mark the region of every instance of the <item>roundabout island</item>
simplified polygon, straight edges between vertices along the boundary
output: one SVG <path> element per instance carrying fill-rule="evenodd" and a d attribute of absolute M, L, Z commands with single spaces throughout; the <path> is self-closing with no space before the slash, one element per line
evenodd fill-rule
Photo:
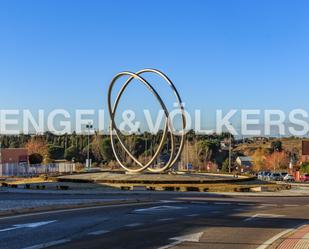
<path fill-rule="evenodd" d="M 179 172 L 176 174 L 155 174 L 151 173 L 135 174 L 125 174 L 125 172 L 121 172 L 105 171 L 107 172 L 87 173 L 77 174 L 57 177 L 57 182 L 62 182 L 89 183 L 111 187 L 116 189 L 127 190 L 139 190 L 162 191 L 174 191 L 185 192 L 189 191 L 200 192 L 250 192 L 273 191 L 277 191 L 285 188 L 287 186 L 270 183 L 261 182 L 254 177 L 242 176 L 236 178 L 232 175 L 200 173 L 185 173 Z"/>
<path fill-rule="evenodd" d="M 110 128 L 109 132 L 112 151 L 115 160 L 122 170 L 120 171 L 107 171 L 107 170 L 94 173 L 86 172 L 79 174 L 58 177 L 56 180 L 60 182 L 72 182 L 91 183 L 115 188 L 123 190 L 141 190 L 174 191 L 187 192 L 185 191 L 208 192 L 258 192 L 268 190 L 279 190 L 285 185 L 280 185 L 258 181 L 255 177 L 245 176 L 234 177 L 233 175 L 226 174 L 191 173 L 187 172 L 171 171 L 179 165 L 186 135 L 186 124 L 187 122 L 183 103 L 177 89 L 171 80 L 161 71 L 154 69 L 144 69 L 135 73 L 123 71 L 117 74 L 111 81 L 108 91 L 108 109 L 110 117 Z M 137 158 L 123 140 L 124 135 L 115 123 L 117 109 L 120 99 L 130 83 L 135 80 L 145 86 L 158 102 L 164 112 L 165 119 L 161 139 L 153 153 L 148 159 L 143 162 Z M 178 110 L 181 118 L 180 131 L 176 132 L 168 109 L 158 92 L 144 77 L 145 74 L 160 77 L 170 88 L 175 97 Z M 115 83 L 121 79 L 128 77 L 118 92 L 114 101 L 112 99 Z M 156 164 L 165 147 L 165 154 L 169 156 L 164 162 Z M 121 157 L 124 153 L 125 157 Z"/>

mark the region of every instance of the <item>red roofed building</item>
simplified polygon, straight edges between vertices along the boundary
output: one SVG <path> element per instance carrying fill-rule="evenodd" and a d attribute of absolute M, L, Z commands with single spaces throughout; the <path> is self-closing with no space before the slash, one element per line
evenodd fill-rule
<path fill-rule="evenodd" d="M 21 148 L 6 148 L 4 149 L 0 149 L 0 163 L 3 164 L 21 164 L 28 163 L 28 153 L 27 149 Z"/>

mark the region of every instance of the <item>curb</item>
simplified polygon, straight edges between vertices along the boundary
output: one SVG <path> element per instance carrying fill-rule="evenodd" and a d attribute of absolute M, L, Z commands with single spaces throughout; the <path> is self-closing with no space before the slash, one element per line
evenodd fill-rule
<path fill-rule="evenodd" d="M 294 195 L 276 194 L 272 195 L 258 194 L 248 194 L 242 193 L 244 194 L 227 193 L 219 193 L 222 195 L 232 197 L 283 197 L 287 198 L 292 197 L 309 197 L 309 193 L 307 194 L 302 195 L 298 194 Z"/>
<path fill-rule="evenodd" d="M 146 194 L 150 196 L 162 195 L 166 194 L 171 195 L 179 195 L 177 194 L 186 195 L 202 195 L 212 197 L 309 197 L 309 192 L 304 194 L 299 194 L 297 193 L 293 195 L 288 195 L 278 192 L 272 192 L 272 194 L 264 194 L 269 192 L 264 192 L 266 193 L 260 192 L 256 193 L 244 192 L 203 192 L 189 191 L 185 192 L 171 191 L 161 191 L 141 190 L 143 191 L 135 190 L 117 190 L 113 191 L 91 192 L 93 193 L 85 192 L 70 192 L 70 190 L 61 192 L 56 191 L 40 190 L 23 190 L 25 189 L 14 191 L 14 189 L 8 189 L 8 190 L 0 188 L 0 192 L 5 193 L 28 194 L 38 194 L 69 195 L 86 195 L 93 194 L 116 195 L 121 195 L 125 196 L 130 195 L 144 195 Z M 1 211 L 0 214 L 1 216 Z"/>
<path fill-rule="evenodd" d="M 291 231 L 288 231 L 284 234 L 278 238 L 272 243 L 265 248 L 270 249 L 275 249 L 279 247 L 282 248 L 282 247 L 283 246 L 283 248 L 291 248 L 292 245 L 289 242 L 284 246 L 282 244 L 285 240 L 289 240 L 293 241 L 296 239 L 291 237 L 296 234 L 301 230 L 307 226 L 308 226 L 308 223 L 305 223 L 303 224 L 298 225 L 293 228 L 289 229 Z M 293 248 L 298 248 L 300 247 L 295 247 L 297 242 L 293 245 Z M 297 238 L 299 237 L 297 236 L 296 236 Z M 304 248 L 303 246 L 302 248 Z"/>
<path fill-rule="evenodd" d="M 14 209 L 6 211 L 1 211 L 0 213 L 0 217 L 3 218 L 18 215 L 29 214 L 33 214 L 42 212 L 55 211 L 59 211 L 69 209 L 75 209 L 93 207 L 104 207 L 116 205 L 139 204 L 137 203 L 143 204 L 147 204 L 152 202 L 154 201 L 146 200 L 120 200 L 122 201 L 117 200 L 117 201 L 102 202 L 84 203 L 79 204 L 57 205 L 51 205 L 40 207 L 28 208 Z"/>

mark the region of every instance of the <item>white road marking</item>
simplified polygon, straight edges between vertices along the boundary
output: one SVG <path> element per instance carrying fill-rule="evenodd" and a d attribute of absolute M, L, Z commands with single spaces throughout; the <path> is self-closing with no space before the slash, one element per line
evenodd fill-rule
<path fill-rule="evenodd" d="M 189 217 L 196 217 L 200 215 L 201 214 L 190 214 L 185 216 Z"/>
<path fill-rule="evenodd" d="M 146 212 L 159 211 L 163 211 L 175 209 L 184 209 L 187 207 L 171 206 L 154 206 L 156 207 L 145 208 L 133 210 L 136 212 Z"/>
<path fill-rule="evenodd" d="M 282 206 L 289 207 L 298 207 L 300 205 L 294 204 L 285 204 Z"/>
<path fill-rule="evenodd" d="M 239 203 L 236 205 L 243 206 L 254 206 L 257 204 L 245 203 Z"/>
<path fill-rule="evenodd" d="M 279 205 L 275 204 L 261 204 L 262 206 L 271 207 L 277 207 Z"/>
<path fill-rule="evenodd" d="M 49 247 L 58 245 L 72 241 L 69 239 L 61 239 L 63 240 L 58 240 L 44 243 L 28 247 L 22 248 L 25 249 L 41 249 Z"/>
<path fill-rule="evenodd" d="M 13 225 L 13 226 L 9 228 L 1 229 L 0 232 L 3 232 L 13 230 L 24 228 L 35 228 L 46 225 L 57 221 L 55 220 L 51 220 L 53 221 L 47 221 L 32 223 L 23 224 L 19 224 Z"/>
<path fill-rule="evenodd" d="M 174 240 L 184 242 L 199 242 L 200 239 L 203 234 L 203 232 L 201 232 L 199 233 L 192 234 L 176 237 L 172 238 L 169 240 Z"/>
<path fill-rule="evenodd" d="M 158 248 L 159 249 L 168 249 L 172 247 L 176 246 L 181 243 L 183 242 L 177 241 L 174 242 L 169 244 Z"/>
<path fill-rule="evenodd" d="M 175 218 L 163 218 L 161 219 L 157 220 L 159 221 L 168 221 L 175 220 Z"/>
<path fill-rule="evenodd" d="M 209 202 L 199 201 L 193 201 L 190 203 L 195 204 L 201 204 L 206 205 L 211 204 Z"/>
<path fill-rule="evenodd" d="M 285 216 L 285 215 L 269 214 L 256 214 L 252 216 L 243 220 L 246 222 L 251 221 L 255 219 L 262 218 L 276 218 Z"/>
<path fill-rule="evenodd" d="M 238 211 L 239 212 L 247 210 L 248 209 L 242 208 L 236 208 L 238 209 L 233 209 L 233 211 Z"/>
<path fill-rule="evenodd" d="M 169 239 L 176 241 L 165 246 L 158 248 L 159 249 L 167 249 L 182 243 L 185 242 L 199 242 L 201 237 L 203 234 L 203 232 L 198 233 L 192 234 L 177 237 L 171 238 Z"/>
<path fill-rule="evenodd" d="M 256 207 L 256 208 L 263 209 L 261 208 L 265 208 L 265 206 L 261 205 Z"/>
<path fill-rule="evenodd" d="M 293 229 L 288 229 L 283 231 L 280 233 L 279 233 L 273 237 L 266 241 L 258 247 L 256 248 L 259 249 L 265 249 L 269 247 L 270 245 L 281 237 L 288 233 L 289 233 L 295 230 L 296 229 L 291 228 Z"/>
<path fill-rule="evenodd" d="M 133 224 L 128 224 L 124 226 L 126 227 L 135 227 L 143 225 L 143 223 L 131 223 Z"/>
<path fill-rule="evenodd" d="M 99 231 L 95 231 L 88 233 L 88 235 L 92 235 L 97 236 L 95 235 L 100 235 L 105 234 L 110 232 L 106 230 L 97 230 Z"/>
<path fill-rule="evenodd" d="M 161 200 L 158 202 L 163 203 L 183 203 L 183 201 L 171 200 Z"/>
<path fill-rule="evenodd" d="M 78 211 L 89 210 L 104 209 L 114 207 L 126 207 L 131 206 L 150 205 L 157 204 L 160 202 L 140 202 L 138 203 L 118 204 L 105 205 L 99 206 L 95 206 L 76 208 L 67 209 L 48 211 L 40 212 L 24 214 L 8 216 L 6 217 L 0 217 L 0 220 L 5 220 L 18 218 L 36 216 L 51 214 L 54 214 L 71 212 Z"/>
<path fill-rule="evenodd" d="M 213 204 L 218 205 L 232 205 L 232 203 L 224 202 L 216 202 Z"/>

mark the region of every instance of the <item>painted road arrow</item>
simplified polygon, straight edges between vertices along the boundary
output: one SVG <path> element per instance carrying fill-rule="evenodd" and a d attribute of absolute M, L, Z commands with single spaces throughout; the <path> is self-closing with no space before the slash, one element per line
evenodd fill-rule
<path fill-rule="evenodd" d="M 201 232 L 199 233 L 191 234 L 178 237 L 172 238 L 169 240 L 175 240 L 181 242 L 199 242 L 200 239 L 203 234 L 203 232 Z"/>
<path fill-rule="evenodd" d="M 169 239 L 171 240 L 175 241 L 174 242 L 165 246 L 158 248 L 159 249 L 167 249 L 180 244 L 184 242 L 199 242 L 201 237 L 203 234 L 203 232 L 198 233 L 190 234 L 186 235 L 172 238 Z"/>
<path fill-rule="evenodd" d="M 0 232 L 2 232 L 14 230 L 24 228 L 35 228 L 46 225 L 52 223 L 56 222 L 56 220 L 51 220 L 53 221 L 47 221 L 32 223 L 23 224 L 19 224 L 13 225 L 13 226 L 9 228 L 1 229 Z"/>

